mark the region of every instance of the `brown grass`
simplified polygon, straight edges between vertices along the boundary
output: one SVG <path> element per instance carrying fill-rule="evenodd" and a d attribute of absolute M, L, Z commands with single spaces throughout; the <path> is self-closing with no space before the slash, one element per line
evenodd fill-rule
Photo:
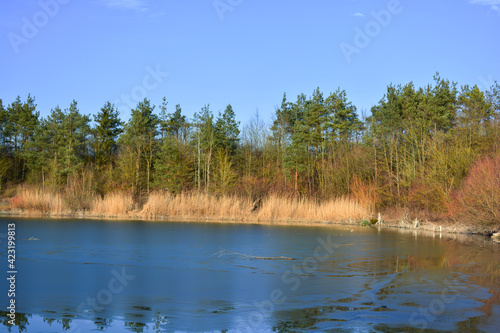
<path fill-rule="evenodd" d="M 21 209 L 31 213 L 52 214 L 63 214 L 67 212 L 62 196 L 58 193 L 53 193 L 39 189 L 23 187 L 18 189 L 16 196 L 10 199 L 11 207 L 17 209 Z"/>
<path fill-rule="evenodd" d="M 186 217 L 199 218 L 224 219 L 239 219 L 248 217 L 251 207 L 251 201 L 235 197 L 225 196 L 218 197 L 202 193 L 183 193 L 175 196 L 168 193 L 152 193 L 140 214 L 147 218 L 176 217 L 188 218 Z"/>
<path fill-rule="evenodd" d="M 134 209 L 134 203 L 131 195 L 123 193 L 110 193 L 103 198 L 99 197 L 95 197 L 92 203 L 90 211 L 91 215 L 110 216 L 120 216 L 125 215 Z"/>
<path fill-rule="evenodd" d="M 107 194 L 104 198 L 94 196 L 89 208 L 83 207 L 77 212 L 84 212 L 89 216 L 124 217 L 132 217 L 148 219 L 206 219 L 262 221 L 332 221 L 359 220 L 369 217 L 370 213 L 368 209 L 359 204 L 354 200 L 346 198 L 340 198 L 319 203 L 310 199 L 296 199 L 271 196 L 263 199 L 260 208 L 252 212 L 253 204 L 252 200 L 233 196 L 218 196 L 196 192 L 174 195 L 164 192 L 151 193 L 142 209 L 136 209 L 131 195 L 120 192 Z M 44 214 L 60 215 L 69 214 L 75 211 L 73 205 L 70 206 L 61 194 L 44 192 L 38 189 L 23 188 L 18 191 L 18 195 L 10 200 L 12 208 L 22 209 L 29 212 L 36 212 Z"/>
<path fill-rule="evenodd" d="M 304 199 L 296 200 L 289 198 L 282 198 L 275 195 L 264 200 L 262 207 L 257 214 L 258 219 L 265 220 L 280 220 L 303 221 L 343 221 L 351 219 L 358 220 L 370 217 L 370 211 L 362 206 L 352 199 L 346 198 L 342 198 L 334 199 L 320 203 L 310 199 Z"/>

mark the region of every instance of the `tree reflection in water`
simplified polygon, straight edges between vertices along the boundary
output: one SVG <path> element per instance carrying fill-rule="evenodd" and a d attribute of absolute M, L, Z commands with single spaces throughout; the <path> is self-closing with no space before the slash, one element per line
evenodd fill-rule
<path fill-rule="evenodd" d="M 125 321 L 124 324 L 128 329 L 129 331 L 134 332 L 141 333 L 147 330 L 151 327 L 155 333 L 159 333 L 163 331 L 168 323 L 168 317 L 158 312 L 153 315 L 152 322 L 146 323 L 148 322 Z M 8 323 L 9 319 L 7 316 L 8 312 L 0 311 L 0 315 L 6 318 L 1 322 L 7 329 L 8 332 L 28 332 L 29 320 L 34 315 L 21 313 L 16 313 L 15 325 L 13 326 Z M 72 319 L 68 318 L 63 318 L 59 319 L 46 317 L 47 318 L 42 317 L 42 322 L 54 329 L 64 331 L 71 331 L 73 327 L 78 332 L 78 324 L 72 324 Z M 98 331 L 105 331 L 112 328 L 114 320 L 110 318 L 99 318 L 94 318 L 93 323 Z M 60 325 L 52 325 L 56 323 Z"/>
<path fill-rule="evenodd" d="M 16 314 L 14 322 L 18 329 L 18 332 L 27 332 L 27 326 L 29 325 L 28 320 L 32 315 L 29 314 L 17 313 Z M 5 318 L 2 323 L 4 326 L 8 327 L 8 332 L 12 332 L 12 327 L 9 323 L 9 317 L 7 317 L 8 313 L 4 311 L 0 311 L 0 315 Z"/>

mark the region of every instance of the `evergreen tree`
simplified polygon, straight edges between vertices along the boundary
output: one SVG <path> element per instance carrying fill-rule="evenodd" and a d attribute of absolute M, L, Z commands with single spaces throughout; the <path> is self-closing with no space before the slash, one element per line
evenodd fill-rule
<path fill-rule="evenodd" d="M 303 93 L 297 96 L 297 101 L 292 108 L 292 117 L 291 121 L 293 125 L 291 129 L 291 143 L 287 147 L 285 151 L 284 166 L 287 176 L 293 180 L 294 186 L 294 195 L 298 195 L 299 191 L 299 174 L 307 169 L 308 148 L 309 140 L 309 133 L 304 117 L 308 103 L 306 96 Z"/>
<path fill-rule="evenodd" d="M 21 101 L 20 96 L 16 96 L 18 97 L 10 104 L 7 107 L 6 113 L 7 117 L 4 130 L 6 147 L 15 159 L 15 167 L 17 170 L 18 158 L 18 148 L 19 132 L 18 134 L 19 125 L 18 127 L 20 115 L 22 111 L 22 105 Z"/>
<path fill-rule="evenodd" d="M 291 138 L 290 138 L 294 124 L 293 103 L 287 102 L 286 92 L 284 93 L 280 107 L 276 109 L 275 118 L 271 127 L 272 137 L 277 143 L 279 150 L 278 155 L 280 162 L 284 151 L 286 147 L 290 142 Z"/>
<path fill-rule="evenodd" d="M 234 155 L 238 147 L 240 130 L 239 131 L 239 126 L 240 122 L 235 120 L 235 114 L 231 105 L 229 104 L 222 115 L 219 112 L 219 116 L 215 124 L 215 145 L 217 149 L 228 152 L 230 156 Z"/>
<path fill-rule="evenodd" d="M 0 151 L 6 152 L 6 143 L 8 140 L 8 135 L 7 130 L 8 124 L 8 115 L 7 111 L 4 107 L 2 99 L 0 99 Z"/>
<path fill-rule="evenodd" d="M 457 94 L 456 83 L 440 78 L 439 73 L 435 73 L 434 80 L 435 84 L 430 93 L 429 97 L 431 106 L 428 110 L 429 115 L 428 118 L 432 120 L 434 127 L 434 134 L 437 130 L 441 130 L 447 132 L 454 126 L 456 119 L 456 114 Z"/>
<path fill-rule="evenodd" d="M 338 141 L 345 143 L 350 141 L 362 128 L 362 122 L 359 120 L 356 111 L 356 107 L 352 103 L 348 101 L 345 90 L 340 91 L 340 87 L 336 92 L 330 94 L 326 100 L 325 104 L 326 104 L 327 121 L 325 123 L 325 132 L 332 144 Z"/>
<path fill-rule="evenodd" d="M 8 173 L 11 166 L 10 160 L 5 149 L 5 128 L 7 125 L 6 123 L 8 118 L 7 113 L 3 105 L 2 99 L 0 99 L 0 191 L 2 187 L 3 180 L 7 178 Z"/>
<path fill-rule="evenodd" d="M 167 119 L 165 128 L 167 133 L 172 137 L 173 137 L 178 141 L 185 141 L 187 132 L 188 125 L 186 120 L 186 116 L 182 115 L 182 110 L 180 104 L 177 104 L 175 112 L 173 114 L 169 114 Z"/>
<path fill-rule="evenodd" d="M 118 110 L 110 102 L 106 102 L 97 115 L 94 115 L 94 120 L 97 124 L 93 130 L 94 142 L 93 140 L 95 162 L 98 169 L 99 170 L 108 165 L 112 162 L 113 156 L 117 154 L 117 138 L 122 132 L 122 125 L 119 116 Z"/>
<path fill-rule="evenodd" d="M 458 99 L 458 114 L 457 118 L 458 124 L 458 131 L 466 135 L 469 147 L 472 148 L 477 148 L 482 145 L 481 139 L 485 136 L 487 123 L 492 119 L 493 115 L 490 100 L 489 102 L 484 93 L 476 86 L 472 87 L 464 85 Z"/>
<path fill-rule="evenodd" d="M 156 172 L 156 180 L 155 184 L 159 187 L 173 193 L 177 193 L 185 189 L 189 188 L 189 184 L 191 179 L 192 167 L 188 157 L 188 148 L 185 142 L 185 135 L 188 125 L 186 121 L 186 117 L 182 115 L 182 111 L 180 105 L 176 105 L 176 111 L 172 114 L 165 114 L 162 123 L 162 131 L 164 134 L 163 144 L 162 142 L 154 167 Z"/>
<path fill-rule="evenodd" d="M 162 103 L 159 108 L 160 108 L 160 114 L 159 112 L 158 122 L 160 130 L 161 137 L 162 143 L 166 136 L 166 130 L 168 118 L 167 108 L 168 104 L 168 103 L 165 96 L 164 98 L 163 96 Z"/>
<path fill-rule="evenodd" d="M 302 122 L 304 134 L 306 135 L 305 139 L 307 140 L 308 147 L 317 155 L 323 145 L 323 129 L 325 122 L 326 111 L 322 92 L 320 91 L 318 86 L 314 91 L 311 99 L 306 101 L 304 109 Z"/>
<path fill-rule="evenodd" d="M 69 180 L 71 175 L 75 174 L 77 170 L 81 170 L 85 160 L 88 155 L 87 144 L 89 139 L 90 129 L 90 120 L 89 116 L 80 114 L 76 101 L 74 99 L 73 101 L 63 114 L 59 130 L 62 136 L 62 143 L 59 147 L 59 155 L 62 161 L 60 172 Z"/>
<path fill-rule="evenodd" d="M 145 98 L 142 102 L 139 102 L 136 108 L 132 110 L 131 117 L 125 128 L 125 132 L 123 137 L 123 141 L 129 148 L 134 150 L 135 158 L 135 191 L 137 194 L 140 190 L 141 164 L 143 158 L 146 163 L 146 182 L 147 192 L 149 193 L 151 167 L 153 162 L 154 151 L 156 148 L 156 141 L 158 120 L 157 116 L 153 114 L 154 106 L 151 106 L 150 101 Z"/>
<path fill-rule="evenodd" d="M 8 145 L 14 157 L 14 167 L 15 173 L 14 178 L 24 180 L 26 173 L 26 146 L 32 138 L 33 133 L 39 121 L 38 119 L 39 115 L 36 109 L 35 99 L 28 94 L 27 100 L 23 103 L 18 95 L 15 101 L 8 106 L 7 111 L 7 122 L 5 128 L 5 133 L 8 138 Z"/>
<path fill-rule="evenodd" d="M 59 153 L 60 148 L 65 144 L 65 138 L 62 129 L 65 115 L 58 105 L 56 107 L 52 109 L 50 114 L 46 119 L 42 120 L 35 143 L 37 150 L 40 153 L 46 150 L 50 160 L 46 163 L 47 171 L 50 176 L 50 182 L 53 187 L 61 183 L 61 177 L 62 161 L 61 156 Z M 32 159 L 32 165 L 37 164 L 36 159 Z M 42 171 L 42 178 L 44 179 L 45 174 L 43 169 Z"/>
<path fill-rule="evenodd" d="M 154 166 L 156 173 L 156 178 L 155 185 L 167 191 L 174 193 L 178 193 L 185 189 L 189 189 L 192 178 L 192 168 L 188 154 L 187 146 L 181 143 L 173 136 L 167 136 L 161 146 L 156 160 Z"/>
<path fill-rule="evenodd" d="M 210 110 L 208 104 L 201 109 L 200 113 L 195 113 L 193 122 L 194 130 L 192 141 L 195 150 L 196 164 L 196 182 L 199 191 L 201 189 L 202 181 L 205 185 L 205 190 L 208 191 L 210 184 L 212 161 L 215 139 L 215 131 L 213 119 L 213 114 Z"/>
<path fill-rule="evenodd" d="M 293 107 L 293 103 L 287 102 L 287 98 L 286 93 L 284 93 L 280 107 L 276 109 L 273 122 L 270 129 L 271 131 L 271 141 L 275 150 L 276 173 L 279 178 L 283 180 L 282 184 L 285 188 L 286 186 L 285 157 L 285 152 L 291 141 L 291 135 L 294 124 Z"/>
<path fill-rule="evenodd" d="M 45 189 L 48 177 L 50 175 L 53 149 L 57 149 L 52 146 L 54 142 L 50 133 L 49 135 L 49 127 L 47 119 L 41 119 L 33 134 L 33 139 L 27 146 L 27 154 L 26 152 L 28 167 L 30 171 L 30 176 L 29 181 L 42 184 L 42 189 Z"/>

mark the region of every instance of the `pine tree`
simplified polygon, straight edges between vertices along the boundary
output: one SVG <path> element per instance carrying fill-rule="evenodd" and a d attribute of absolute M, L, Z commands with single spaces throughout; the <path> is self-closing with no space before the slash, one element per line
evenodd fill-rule
<path fill-rule="evenodd" d="M 2 99 L 0 99 L 0 191 L 2 188 L 3 179 L 7 178 L 8 173 L 11 166 L 10 160 L 5 149 L 5 132 L 6 122 L 8 118 L 7 113 L 3 105 Z"/>
<path fill-rule="evenodd" d="M 306 138 L 308 146 L 317 154 L 323 144 L 323 125 L 325 122 L 326 111 L 322 92 L 320 91 L 318 86 L 314 91 L 311 99 L 306 101 L 304 110 L 303 123 L 305 133 L 307 133 Z"/>
<path fill-rule="evenodd" d="M 478 148 L 482 148 L 482 139 L 486 131 L 485 128 L 486 124 L 490 121 L 493 116 L 491 105 L 491 102 L 486 97 L 484 93 L 476 86 L 471 87 L 468 85 L 464 85 L 458 99 L 458 115 L 457 119 L 458 123 L 458 131 L 466 135 L 469 147 L 473 149 Z"/>
<path fill-rule="evenodd" d="M 430 107 L 428 113 L 429 114 L 428 118 L 432 120 L 434 127 L 434 135 L 438 129 L 447 132 L 453 127 L 456 120 L 457 91 L 455 82 L 450 82 L 441 78 L 437 72 L 434 77 L 435 85 L 430 91 L 429 98 Z"/>
<path fill-rule="evenodd" d="M 162 102 L 163 103 L 159 106 L 160 110 L 159 116 L 158 118 L 158 122 L 160 130 L 161 139 L 162 143 L 166 136 L 166 130 L 168 118 L 167 108 L 168 104 L 166 97 L 163 97 Z"/>
<path fill-rule="evenodd" d="M 3 105 L 3 101 L 0 97 L 0 150 L 4 150 L 5 140 L 5 128 L 7 125 L 8 114 Z"/>
<path fill-rule="evenodd" d="M 188 157 L 188 148 L 185 142 L 185 133 L 188 127 L 185 116 L 183 114 L 180 106 L 178 103 L 176 110 L 173 114 L 165 114 L 162 123 L 162 130 L 164 137 L 156 160 L 154 166 L 156 173 L 156 178 L 155 185 L 172 193 L 177 193 L 185 189 L 189 188 L 192 171 L 192 167 Z"/>
<path fill-rule="evenodd" d="M 196 182 L 199 191 L 201 189 L 202 181 L 205 185 L 205 191 L 208 191 L 210 184 L 212 161 L 215 139 L 215 131 L 213 119 L 213 114 L 210 110 L 208 104 L 201 109 L 201 112 L 195 114 L 193 124 L 195 129 L 193 134 L 192 143 L 195 150 L 196 162 Z"/>
<path fill-rule="evenodd" d="M 180 104 L 176 104 L 175 111 L 173 114 L 169 114 L 167 120 L 165 128 L 168 134 L 173 137 L 178 141 L 185 141 L 187 132 L 188 125 L 186 120 L 186 116 L 182 115 L 182 110 Z"/>
<path fill-rule="evenodd" d="M 141 163 L 144 158 L 146 165 L 146 185 L 147 191 L 149 194 L 150 182 L 150 174 L 153 161 L 154 151 L 156 148 L 156 141 L 158 120 L 157 116 L 153 114 L 154 106 L 151 106 L 150 101 L 145 98 L 142 102 L 139 102 L 136 108 L 132 110 L 131 117 L 125 128 L 124 143 L 129 147 L 134 150 L 135 156 L 135 192 L 139 193 L 140 189 Z"/>
<path fill-rule="evenodd" d="M 62 119 L 61 127 L 59 129 L 62 135 L 62 143 L 59 147 L 59 155 L 62 161 L 62 167 L 60 171 L 66 177 L 68 182 L 71 176 L 75 174 L 77 170 L 81 170 L 84 162 L 88 154 L 88 143 L 90 132 L 90 120 L 89 116 L 80 114 L 76 101 L 74 99 L 73 101 L 68 109 L 65 109 Z"/>
<path fill-rule="evenodd" d="M 28 167 L 30 171 L 30 176 L 29 180 L 33 182 L 42 184 L 42 189 L 45 190 L 47 177 L 50 174 L 52 158 L 52 146 L 53 142 L 48 132 L 48 123 L 47 119 L 41 119 L 33 134 L 33 139 L 27 146 L 26 156 Z"/>
<path fill-rule="evenodd" d="M 284 93 L 280 107 L 276 109 L 275 118 L 271 127 L 272 137 L 277 143 L 277 147 L 279 148 L 278 159 L 281 164 L 284 150 L 290 141 L 290 136 L 294 125 L 293 108 L 293 103 L 287 102 L 286 92 Z"/>
<path fill-rule="evenodd" d="M 112 163 L 113 156 L 117 154 L 118 147 L 117 146 L 117 138 L 123 131 L 121 122 L 119 118 L 119 112 L 110 102 L 106 102 L 94 118 L 96 125 L 93 130 L 94 141 L 93 142 L 95 162 L 98 170 L 102 170 L 102 168 Z"/>
<path fill-rule="evenodd" d="M 308 128 L 304 120 L 304 118 L 308 104 L 307 98 L 303 93 L 297 96 L 297 101 L 292 108 L 292 113 L 291 122 L 293 125 L 291 129 L 291 142 L 285 150 L 284 167 L 287 176 L 293 180 L 294 186 L 294 195 L 299 195 L 299 174 L 306 170 L 307 166 L 309 135 Z"/>
<path fill-rule="evenodd" d="M 356 134 L 362 129 L 362 123 L 358 118 L 356 111 L 356 107 L 350 102 L 348 101 L 345 90 L 338 89 L 336 92 L 330 94 L 326 100 L 326 107 L 328 116 L 328 120 L 325 124 L 326 133 L 329 137 L 330 141 L 334 143 L 337 141 L 346 143 L 353 139 Z"/>
<path fill-rule="evenodd" d="M 65 146 L 65 139 L 63 131 L 62 131 L 65 115 L 59 106 L 54 107 L 48 117 L 41 122 L 36 140 L 35 141 L 35 146 L 38 152 L 43 154 L 39 157 L 46 156 L 42 153 L 46 151 L 50 161 L 41 165 L 46 165 L 46 170 L 41 169 L 43 183 L 45 183 L 45 172 L 50 176 L 51 185 L 56 186 L 61 183 L 62 165 L 62 159 L 59 152 L 61 147 Z M 36 158 L 32 159 L 33 165 L 37 164 Z M 40 159 L 44 162 L 44 158 Z"/>
<path fill-rule="evenodd" d="M 27 145 L 32 139 L 32 136 L 39 121 L 39 112 L 36 111 L 35 99 L 29 94 L 25 102 L 21 102 L 19 95 L 15 101 L 8 106 L 7 110 L 5 127 L 4 128 L 4 134 L 7 138 L 8 146 L 9 151 L 13 154 L 14 162 L 15 178 L 23 180 L 25 179 L 27 161 L 26 163 Z"/>
<path fill-rule="evenodd" d="M 178 193 L 185 189 L 189 189 L 192 178 L 192 166 L 189 160 L 187 146 L 179 142 L 172 136 L 167 136 L 161 146 L 156 160 L 154 166 L 156 173 L 155 185 L 160 188 L 173 193 Z"/>
<path fill-rule="evenodd" d="M 231 105 L 229 104 L 222 115 L 219 113 L 218 119 L 216 120 L 215 127 L 215 146 L 218 150 L 227 151 L 229 154 L 231 156 L 235 154 L 238 147 L 240 130 L 239 131 L 239 126 L 240 122 L 235 120 L 235 114 Z"/>

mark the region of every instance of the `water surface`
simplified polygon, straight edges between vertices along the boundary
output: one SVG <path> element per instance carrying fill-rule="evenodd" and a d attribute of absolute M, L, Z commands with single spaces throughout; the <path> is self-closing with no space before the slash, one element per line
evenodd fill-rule
<path fill-rule="evenodd" d="M 2 218 L 0 222 L 0 232 L 6 233 L 7 223 L 15 222 L 17 235 L 16 324 L 12 332 L 87 332 L 91 331 L 124 332 L 284 332 L 327 331 L 390 332 L 427 330 L 432 331 L 475 331 L 494 332 L 500 325 L 500 244 L 491 243 L 482 238 L 466 238 L 466 242 L 442 235 L 428 236 L 411 232 L 340 226 L 318 227 L 122 221 L 16 219 Z M 2 309 L 6 309 L 8 284 L 5 278 L 0 281 Z M 2 238 L 2 269 L 6 275 L 7 263 L 5 238 Z M 3 322 L 0 331 L 8 331 L 6 313 L 2 312 Z"/>

